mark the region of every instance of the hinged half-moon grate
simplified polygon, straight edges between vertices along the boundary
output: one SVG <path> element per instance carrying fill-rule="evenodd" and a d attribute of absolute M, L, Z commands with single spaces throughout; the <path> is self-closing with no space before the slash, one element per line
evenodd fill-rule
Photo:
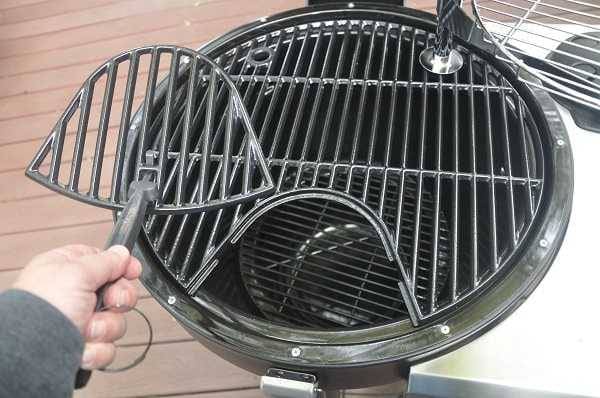
<path fill-rule="evenodd" d="M 186 213 L 203 211 L 258 198 L 272 191 L 273 184 L 249 117 L 234 84 L 223 69 L 209 58 L 190 49 L 165 45 L 157 45 L 127 51 L 107 61 L 86 80 L 63 114 L 29 166 L 27 175 L 45 186 L 84 202 L 115 210 L 123 209 L 129 182 L 146 178 L 153 180 L 160 193 L 160 198 L 153 212 L 164 213 Z M 215 120 L 223 117 L 226 121 L 223 134 L 216 135 Z M 126 156 L 132 158 L 134 162 L 125 163 Z M 215 184 L 216 190 L 209 189 Z"/>

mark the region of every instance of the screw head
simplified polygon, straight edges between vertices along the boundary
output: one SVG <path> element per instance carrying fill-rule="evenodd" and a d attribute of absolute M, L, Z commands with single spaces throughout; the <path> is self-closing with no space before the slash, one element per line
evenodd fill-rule
<path fill-rule="evenodd" d="M 445 335 L 448 335 L 450 332 L 450 327 L 447 325 L 441 325 L 440 328 L 440 332 Z"/>
<path fill-rule="evenodd" d="M 169 296 L 167 301 L 168 303 L 168 304 L 172 305 L 176 303 L 176 297 L 174 296 Z"/>
<path fill-rule="evenodd" d="M 558 139 L 556 142 L 556 144 L 560 147 L 564 146 L 565 145 L 565 141 L 562 139 Z"/>
<path fill-rule="evenodd" d="M 548 246 L 549 242 L 545 239 L 541 239 L 539 242 L 539 245 L 543 248 L 549 247 Z"/>
<path fill-rule="evenodd" d="M 302 350 L 298 347 L 294 347 L 293 349 L 292 347 L 291 353 L 292 357 L 294 357 L 296 358 L 300 356 L 302 352 Z"/>

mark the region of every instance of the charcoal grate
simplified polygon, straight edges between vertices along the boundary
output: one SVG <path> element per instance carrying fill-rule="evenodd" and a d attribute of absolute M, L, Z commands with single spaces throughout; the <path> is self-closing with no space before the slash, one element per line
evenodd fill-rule
<path fill-rule="evenodd" d="M 336 202 L 322 199 L 293 201 L 276 208 L 252 226 L 244 236 L 239 253 L 241 270 L 246 287 L 255 303 L 270 319 L 289 324 L 301 323 L 325 328 L 338 327 L 356 327 L 394 320 L 407 314 L 398 287 L 399 276 L 397 266 L 388 259 L 377 234 L 366 220 L 356 212 Z M 426 276 L 431 272 L 431 246 L 423 233 L 421 240 L 419 275 L 417 281 L 416 296 L 421 306 L 426 309 L 430 282 Z M 439 259 L 436 279 L 440 289 L 448 278 L 449 236 L 447 219 L 442 215 L 438 253 Z M 404 213 L 414 212 L 416 205 L 416 180 L 407 181 Z M 433 209 L 432 196 L 428 191 L 423 197 L 425 218 L 432 219 Z M 398 196 L 391 194 L 384 206 L 384 212 L 388 217 L 396 211 Z M 377 203 L 377 199 L 382 193 L 382 183 L 374 181 L 369 201 Z M 413 255 L 409 245 L 400 245 L 401 259 L 409 264 Z M 413 221 L 407 217 L 403 220 L 402 227 L 409 235 L 414 229 Z M 336 189 L 344 189 L 345 180 L 339 179 L 333 184 Z M 356 181 L 352 188 L 360 191 L 364 182 Z"/>

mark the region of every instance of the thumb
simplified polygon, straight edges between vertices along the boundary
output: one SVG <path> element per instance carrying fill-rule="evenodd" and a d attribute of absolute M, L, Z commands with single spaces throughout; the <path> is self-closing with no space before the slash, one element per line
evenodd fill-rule
<path fill-rule="evenodd" d="M 130 254 L 128 249 L 123 246 L 118 245 L 110 248 L 100 253 L 84 256 L 77 260 L 81 263 L 84 272 L 89 278 L 91 285 L 90 287 L 95 291 L 103 285 L 108 282 L 114 281 L 120 278 L 126 273 L 127 267 L 130 261 Z"/>

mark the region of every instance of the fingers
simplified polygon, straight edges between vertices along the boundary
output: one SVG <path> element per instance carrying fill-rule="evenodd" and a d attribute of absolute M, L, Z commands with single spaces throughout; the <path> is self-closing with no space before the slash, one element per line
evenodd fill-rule
<path fill-rule="evenodd" d="M 71 261 L 84 256 L 98 254 L 100 249 L 91 246 L 80 244 L 71 244 L 73 245 L 68 245 L 54 249 L 36 256 L 32 259 L 31 263 L 49 262 L 56 261 Z"/>
<path fill-rule="evenodd" d="M 107 367 L 115 359 L 116 349 L 113 343 L 95 343 L 86 343 L 82 358 L 81 366 L 83 369 L 92 370 Z"/>
<path fill-rule="evenodd" d="M 91 342 L 98 342 L 111 343 L 123 337 L 127 328 L 125 317 L 123 314 L 117 313 L 110 311 L 101 312 L 95 313 L 88 324 L 86 332 L 86 341 Z"/>
<path fill-rule="evenodd" d="M 96 254 L 83 256 L 77 260 L 82 266 L 85 273 L 88 277 L 93 289 L 95 290 L 106 283 L 112 281 L 117 280 L 125 274 L 131 262 L 131 257 L 128 250 L 123 246 L 113 246 L 107 250 Z"/>
<path fill-rule="evenodd" d="M 140 277 L 142 270 L 142 266 L 140 262 L 136 257 L 130 256 L 130 260 L 129 264 L 128 264 L 125 272 L 124 277 L 125 278 L 129 280 L 134 280 Z"/>
<path fill-rule="evenodd" d="M 53 250 L 49 253 L 55 252 L 64 256 L 69 260 L 71 260 L 87 255 L 91 255 L 99 253 L 101 250 L 95 247 L 90 246 L 81 244 L 73 244 L 71 245 L 67 245 Z"/>
<path fill-rule="evenodd" d="M 104 301 L 104 305 L 111 308 L 111 310 L 118 312 L 124 312 L 136 305 L 138 297 L 138 292 L 134 283 L 123 278 L 121 278 L 106 289 L 103 299 Z"/>

